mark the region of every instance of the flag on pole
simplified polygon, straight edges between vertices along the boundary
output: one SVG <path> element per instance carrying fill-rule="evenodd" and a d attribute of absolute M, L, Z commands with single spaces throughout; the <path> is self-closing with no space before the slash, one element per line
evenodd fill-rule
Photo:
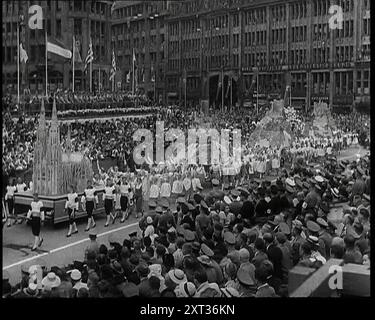
<path fill-rule="evenodd" d="M 153 66 L 151 66 L 151 82 L 155 82 L 155 71 Z"/>
<path fill-rule="evenodd" d="M 141 73 L 141 82 L 142 82 L 146 81 L 144 80 L 144 76 L 145 72 L 144 73 L 144 68 L 142 68 Z"/>
<path fill-rule="evenodd" d="M 116 5 L 116 1 L 114 1 L 111 7 L 111 15 L 113 15 Z"/>
<path fill-rule="evenodd" d="M 109 79 L 111 82 L 113 78 L 114 79 L 117 69 L 116 67 L 116 63 L 114 50 L 113 49 L 112 60 L 112 67 L 110 71 L 110 75 Z"/>
<path fill-rule="evenodd" d="M 219 96 L 220 90 L 222 86 L 222 78 L 221 73 L 219 74 L 218 87 L 217 91 L 216 100 L 220 97 Z"/>
<path fill-rule="evenodd" d="M 229 94 L 230 90 L 231 82 L 231 78 L 229 78 L 228 81 L 227 89 L 226 92 L 226 96 L 225 94 L 226 98 L 227 98 Z"/>
<path fill-rule="evenodd" d="M 28 56 L 26 51 L 23 47 L 23 45 L 24 44 L 20 43 L 20 62 L 22 62 L 27 63 L 28 59 Z"/>
<path fill-rule="evenodd" d="M 54 55 L 67 59 L 71 59 L 72 57 L 72 53 L 70 50 L 66 48 L 66 46 L 59 41 L 55 39 L 48 39 L 48 36 L 47 39 L 47 53 L 51 53 Z"/>
<path fill-rule="evenodd" d="M 74 40 L 74 47 L 75 45 L 73 52 L 74 50 L 74 54 L 73 58 L 75 63 L 82 63 L 82 59 L 79 52 L 79 46 L 80 42 L 76 40 L 75 42 Z"/>
<path fill-rule="evenodd" d="M 85 60 L 85 64 L 84 71 L 86 72 L 88 65 L 93 62 L 94 58 L 92 46 L 92 42 L 90 37 L 90 40 L 88 52 Z"/>

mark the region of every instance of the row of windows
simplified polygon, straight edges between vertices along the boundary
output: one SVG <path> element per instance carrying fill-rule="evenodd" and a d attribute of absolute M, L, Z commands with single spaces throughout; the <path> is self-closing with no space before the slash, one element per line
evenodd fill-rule
<path fill-rule="evenodd" d="M 266 65 L 266 52 L 258 52 L 256 53 L 248 53 L 244 54 L 244 59 L 243 63 L 245 67 L 262 66 Z"/>
<path fill-rule="evenodd" d="M 330 60 L 330 48 L 328 47 L 322 47 L 320 48 L 314 48 L 312 52 L 312 59 L 313 63 L 328 63 Z"/>
<path fill-rule="evenodd" d="M 169 59 L 168 64 L 168 69 L 171 70 L 178 70 L 179 68 L 179 59 Z"/>
<path fill-rule="evenodd" d="M 249 11 L 245 12 L 244 15 L 245 25 L 256 24 L 262 24 L 266 22 L 266 18 L 267 14 L 266 12 L 266 8 L 262 8 L 260 9 L 256 9 Z"/>
<path fill-rule="evenodd" d="M 262 30 L 264 31 L 249 32 L 245 33 L 244 36 L 244 45 L 245 47 L 257 45 L 266 45 L 267 38 L 267 34 L 266 30 Z"/>
<path fill-rule="evenodd" d="M 287 52 L 284 50 L 274 50 L 276 51 L 272 51 L 271 56 L 271 65 L 278 65 L 276 66 L 287 64 Z"/>
<path fill-rule="evenodd" d="M 346 20 L 348 21 L 343 21 L 342 26 L 344 28 L 340 29 L 336 29 L 336 38 L 353 37 L 354 23 L 354 21 L 352 20 Z"/>
<path fill-rule="evenodd" d="M 307 26 L 298 26 L 294 27 L 291 27 L 291 41 L 293 42 L 297 42 L 306 41 L 307 37 Z M 315 37 L 315 34 L 314 35 Z"/>
<path fill-rule="evenodd" d="M 182 63 L 185 69 L 186 68 L 188 70 L 196 70 L 200 68 L 200 59 L 198 58 L 184 58 L 186 59 L 182 59 Z"/>
<path fill-rule="evenodd" d="M 305 49 L 298 49 L 294 50 L 291 50 L 290 55 L 290 63 L 293 65 L 298 65 L 303 64 L 307 62 L 307 50 Z"/>
<path fill-rule="evenodd" d="M 341 62 L 345 62 L 354 61 L 354 50 L 353 46 L 340 46 L 335 48 L 336 56 L 336 61 Z"/>
<path fill-rule="evenodd" d="M 280 5 L 282 6 L 275 6 L 271 8 L 271 17 L 273 21 L 285 21 L 286 19 L 286 6 L 284 5 Z"/>
<path fill-rule="evenodd" d="M 307 5 L 305 1 L 299 1 L 290 4 L 290 18 L 293 19 L 297 19 L 306 18 L 307 12 Z"/>
<path fill-rule="evenodd" d="M 313 41 L 321 40 L 325 40 L 329 38 L 329 29 L 327 24 L 325 23 L 323 24 L 314 24 L 312 30 L 312 37 Z"/>
<path fill-rule="evenodd" d="M 271 43 L 274 44 L 281 44 L 286 43 L 286 28 L 281 28 L 283 29 L 278 29 L 272 30 L 271 37 Z"/>
<path fill-rule="evenodd" d="M 182 33 L 183 35 L 188 34 L 199 32 L 197 31 L 200 27 L 200 21 L 198 20 L 189 20 L 187 21 L 183 21 L 182 24 Z"/>
<path fill-rule="evenodd" d="M 292 94 L 295 93 L 304 94 L 306 93 L 307 83 L 307 77 L 306 73 L 291 73 L 291 86 Z"/>
<path fill-rule="evenodd" d="M 192 52 L 196 52 L 200 50 L 200 39 L 190 39 L 188 40 L 183 40 L 182 43 L 182 51 L 183 53 Z"/>

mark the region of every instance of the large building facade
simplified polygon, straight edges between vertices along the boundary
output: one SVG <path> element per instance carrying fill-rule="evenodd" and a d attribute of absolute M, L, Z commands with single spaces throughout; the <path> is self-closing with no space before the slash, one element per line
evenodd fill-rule
<path fill-rule="evenodd" d="M 167 33 L 165 20 L 168 14 L 167 10 L 168 6 L 168 1 L 117 1 L 115 7 L 112 22 L 112 47 L 114 47 L 118 62 L 122 72 L 121 82 L 124 89 L 133 90 L 132 70 L 133 66 L 132 57 L 134 49 L 135 61 L 135 72 L 137 88 L 133 89 L 146 94 L 151 98 L 156 97 L 157 100 L 162 100 L 164 96 L 165 92 L 166 54 L 166 33 Z"/>
<path fill-rule="evenodd" d="M 21 10 L 26 17 L 28 7 L 33 4 L 41 4 L 46 11 L 48 33 L 70 46 L 74 33 L 79 44 L 82 59 L 86 57 L 90 35 L 93 41 L 94 59 L 93 68 L 94 90 L 97 86 L 100 72 L 102 87 L 111 88 L 108 78 L 111 66 L 111 54 L 114 49 L 117 65 L 116 88 L 132 90 L 131 72 L 133 49 L 135 54 L 138 90 L 163 101 L 184 100 L 186 94 L 187 102 L 198 103 L 200 99 L 208 100 L 211 105 L 220 104 L 223 98 L 225 105 L 248 105 L 257 91 L 260 97 L 284 96 L 286 86 L 290 86 L 293 106 L 307 108 L 319 100 L 327 101 L 331 106 L 351 106 L 356 103 L 370 104 L 370 0 L 196 0 L 174 1 L 118 1 L 112 6 L 113 1 L 76 0 L 71 1 L 3 1 L 3 88 L 10 85 L 14 92 L 17 83 L 16 62 L 16 37 L 17 19 Z M 43 92 L 44 76 L 44 35 L 24 27 L 20 35 L 30 58 L 22 75 L 22 87 Z M 56 63 L 50 65 L 49 75 L 51 87 L 71 88 L 72 70 L 70 63 Z M 333 29 L 329 28 L 330 8 L 337 4 L 343 9 L 343 20 L 341 28 Z M 78 90 L 88 89 L 88 75 L 77 70 L 75 86 Z"/>
<path fill-rule="evenodd" d="M 180 2 L 171 2 L 167 22 L 167 63 L 166 86 L 167 95 L 184 96 L 180 80 L 186 67 L 187 71 L 187 95 L 191 100 L 196 97 L 209 98 L 211 105 L 222 98 L 217 94 L 221 73 L 224 73 L 225 105 L 229 104 L 227 80 L 232 79 L 234 94 L 232 101 L 241 104 L 255 91 L 254 80 L 259 79 L 258 87 L 259 93 L 274 96 L 283 96 L 287 85 L 291 86 L 292 104 L 297 107 L 308 107 L 318 100 L 326 100 L 332 106 L 352 106 L 354 102 L 369 102 L 370 70 L 370 0 L 300 0 L 296 1 L 238 0 L 192 0 Z M 330 18 L 329 7 L 336 4 L 343 8 L 343 21 L 341 29 L 331 30 L 328 23 Z"/>
<path fill-rule="evenodd" d="M 94 51 L 93 72 L 93 84 L 94 90 L 99 84 L 99 69 L 101 73 L 100 80 L 102 88 L 112 88 L 108 79 L 111 66 L 111 46 L 110 38 L 111 28 L 110 21 L 112 1 L 77 0 L 61 1 L 8 1 L 2 1 L 3 13 L 2 17 L 3 29 L 3 88 L 15 93 L 17 89 L 17 26 L 20 15 L 24 16 L 24 22 L 20 29 L 20 41 L 27 53 L 29 60 L 21 70 L 21 92 L 28 87 L 32 93 L 36 92 L 43 93 L 45 86 L 45 30 L 31 30 L 28 26 L 29 15 L 28 10 L 31 5 L 40 5 L 43 9 L 43 14 L 46 21 L 42 25 L 47 27 L 47 36 L 58 40 L 71 50 L 73 46 L 73 35 L 75 36 L 76 44 L 83 62 L 87 54 L 89 43 L 91 37 Z M 72 89 L 72 66 L 70 62 L 48 61 L 48 81 L 50 90 L 63 89 Z M 77 63 L 75 67 L 75 91 L 89 90 L 89 75 L 83 72 L 83 64 Z"/>

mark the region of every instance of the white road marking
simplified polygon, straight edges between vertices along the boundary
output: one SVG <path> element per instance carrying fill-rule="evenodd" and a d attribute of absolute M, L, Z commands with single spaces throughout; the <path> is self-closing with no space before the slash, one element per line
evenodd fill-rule
<path fill-rule="evenodd" d="M 47 255 L 53 253 L 57 252 L 76 245 L 89 241 L 89 237 L 69 244 L 52 250 L 48 252 L 40 254 L 37 255 L 17 262 L 7 266 L 3 267 L 3 271 L 9 269 L 18 265 L 20 265 L 33 260 Z M 125 229 L 138 225 L 138 222 L 107 231 L 97 235 L 97 237 L 105 236 L 105 235 Z"/>

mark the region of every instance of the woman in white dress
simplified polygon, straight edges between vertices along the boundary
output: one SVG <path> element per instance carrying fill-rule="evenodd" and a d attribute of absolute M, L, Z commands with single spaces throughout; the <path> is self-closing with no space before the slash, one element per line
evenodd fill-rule
<path fill-rule="evenodd" d="M 39 198 L 37 193 L 34 193 L 33 197 L 33 201 L 30 203 L 31 208 L 28 212 L 27 217 L 27 219 L 31 221 L 32 233 L 34 236 L 34 244 L 31 250 L 31 251 L 35 251 L 38 247 L 40 247 L 43 242 L 43 239 L 40 234 L 41 226 L 42 223 L 44 223 L 45 215 L 44 216 L 44 211 L 42 211 L 43 206 L 44 206 L 42 201 Z"/>
<path fill-rule="evenodd" d="M 14 217 L 14 194 L 17 190 L 14 179 L 10 178 L 12 179 L 9 179 L 9 183 L 7 187 L 6 186 L 6 191 L 5 200 L 7 213 L 6 218 L 7 216 L 7 226 L 10 227 L 11 225 L 11 219 L 15 218 Z M 14 223 L 16 223 L 16 220 L 14 220 Z"/>
<path fill-rule="evenodd" d="M 78 231 L 75 220 L 76 211 L 78 210 L 78 195 L 74 190 L 74 188 L 71 184 L 69 187 L 69 192 L 67 195 L 67 200 L 65 205 L 65 209 L 68 215 L 69 219 L 69 229 L 67 234 L 66 237 L 70 237 L 73 234 L 78 233 Z"/>

